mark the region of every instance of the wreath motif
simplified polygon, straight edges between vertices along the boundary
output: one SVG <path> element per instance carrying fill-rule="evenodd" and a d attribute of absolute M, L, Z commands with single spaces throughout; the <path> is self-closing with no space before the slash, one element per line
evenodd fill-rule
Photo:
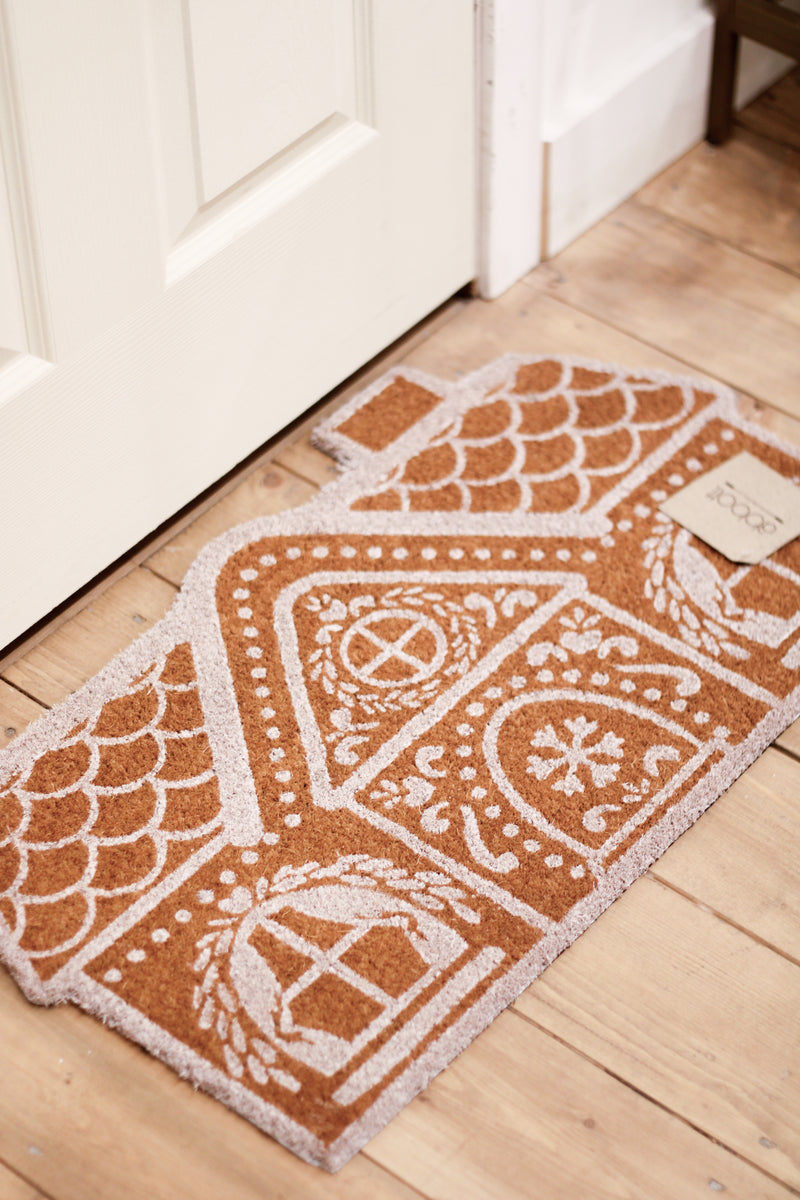
<path fill-rule="evenodd" d="M 318 645 L 308 658 L 311 681 L 320 681 L 324 690 L 340 704 L 351 710 L 356 704 L 367 716 L 421 707 L 433 692 L 440 688 L 443 678 L 465 675 L 477 659 L 481 642 L 477 616 L 464 605 L 419 586 L 395 587 L 380 595 L 372 593 L 357 596 L 347 604 L 327 593 L 308 597 L 305 607 L 319 615 L 320 626 L 315 639 Z M 345 632 L 344 622 L 348 617 L 358 619 L 365 610 L 385 611 L 387 616 L 400 609 L 424 609 L 436 615 L 448 636 L 449 664 L 424 683 L 408 686 L 401 685 L 379 690 L 365 689 L 363 685 L 343 677 L 333 653 L 333 635 Z M 348 732 L 354 727 L 347 721 L 341 732 Z"/>
<path fill-rule="evenodd" d="M 698 616 L 690 598 L 669 571 L 668 564 L 672 558 L 675 539 L 675 525 L 668 517 L 658 514 L 651 535 L 642 542 L 642 548 L 645 552 L 644 565 L 649 573 L 644 585 L 644 597 L 652 601 L 656 613 L 668 615 L 675 624 L 683 641 L 697 650 L 703 650 L 718 659 L 723 652 L 742 661 L 750 657 L 748 651 L 730 640 L 730 632 L 705 614 Z"/>
<path fill-rule="evenodd" d="M 334 882 L 366 889 L 379 888 L 401 893 L 403 899 L 432 912 L 440 912 L 449 908 L 456 916 L 473 925 L 480 922 L 480 916 L 464 902 L 464 892 L 443 872 L 421 871 L 411 874 L 388 859 L 375 859 L 364 853 L 338 857 L 333 864 L 324 866 L 314 860 L 298 867 L 287 865 L 280 868 L 271 879 L 263 875 L 252 890 L 239 884 L 216 906 L 225 915 L 207 920 L 207 931 L 195 943 L 196 957 L 191 968 L 200 978 L 193 991 L 192 1006 L 200 1029 L 213 1032 L 220 1043 L 228 1071 L 239 1080 L 247 1071 L 258 1084 L 265 1085 L 270 1079 L 293 1092 L 300 1090 L 300 1081 L 289 1072 L 275 1065 L 280 1047 L 270 1044 L 267 1033 L 262 1037 L 248 1035 L 237 1017 L 241 1004 L 227 969 L 236 934 L 245 916 L 268 897 L 311 889 L 320 882 Z"/>

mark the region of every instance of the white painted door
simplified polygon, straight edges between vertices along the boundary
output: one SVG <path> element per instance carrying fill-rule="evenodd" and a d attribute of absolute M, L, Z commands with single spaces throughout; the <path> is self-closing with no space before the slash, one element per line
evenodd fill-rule
<path fill-rule="evenodd" d="M 467 0 L 62 0 L 1 0 L 0 125 L 5 183 L 0 196 L 0 646 L 10 641 L 474 275 L 473 5 Z"/>

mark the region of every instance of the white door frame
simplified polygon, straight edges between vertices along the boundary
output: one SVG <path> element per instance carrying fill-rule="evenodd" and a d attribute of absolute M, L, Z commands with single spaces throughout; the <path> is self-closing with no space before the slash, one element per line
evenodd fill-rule
<path fill-rule="evenodd" d="M 714 15 L 708 4 L 677 20 L 671 35 L 633 62 L 619 63 L 618 78 L 610 80 L 588 109 L 577 112 L 566 126 L 545 125 L 544 66 L 546 17 L 553 19 L 557 6 L 548 9 L 547 0 L 476 0 L 477 190 L 477 294 L 486 299 L 495 298 L 544 258 L 562 249 L 704 137 Z M 736 105 L 746 104 L 791 67 L 791 60 L 745 38 L 742 48 Z M 670 114 L 653 134 L 653 113 Z"/>
<path fill-rule="evenodd" d="M 499 295 L 541 261 L 542 242 L 544 146 L 542 133 L 541 62 L 544 9 L 541 0 L 476 0 L 477 131 L 477 294 L 487 300 Z"/>

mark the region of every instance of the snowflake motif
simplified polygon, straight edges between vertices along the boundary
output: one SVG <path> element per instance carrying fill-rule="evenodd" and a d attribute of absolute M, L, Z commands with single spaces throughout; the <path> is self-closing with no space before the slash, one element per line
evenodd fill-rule
<path fill-rule="evenodd" d="M 556 750 L 557 754 L 553 758 L 529 754 L 527 772 L 541 781 L 546 780 L 558 767 L 567 766 L 567 774 L 551 784 L 552 788 L 570 796 L 576 792 L 584 792 L 585 788 L 578 775 L 578 767 L 583 766 L 589 769 L 593 785 L 601 788 L 614 781 L 620 769 L 620 763 L 605 763 L 593 761 L 598 757 L 617 759 L 623 758 L 622 746 L 625 740 L 608 731 L 594 745 L 585 745 L 585 740 L 597 730 L 597 722 L 588 721 L 583 715 L 573 719 L 565 719 L 564 724 L 571 735 L 571 742 L 567 742 L 557 735 L 551 724 L 536 733 L 530 744 L 534 747 Z"/>

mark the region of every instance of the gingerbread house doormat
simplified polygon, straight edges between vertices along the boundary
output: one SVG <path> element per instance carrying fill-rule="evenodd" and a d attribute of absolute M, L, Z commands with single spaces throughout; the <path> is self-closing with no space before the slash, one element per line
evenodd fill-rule
<path fill-rule="evenodd" d="M 235 528 L 203 549 L 167 617 L 0 755 L 0 951 L 24 992 L 36 1002 L 72 1001 L 116 1027 L 309 1161 L 334 1169 L 345 1162 L 539 974 L 800 714 L 800 544 L 797 540 L 753 568 L 732 564 L 662 514 L 657 505 L 691 479 L 744 449 L 792 480 L 800 474 L 797 452 L 738 418 L 731 394 L 696 381 L 564 358 L 506 356 L 454 386 L 402 368 L 386 376 L 321 427 L 318 438 L 346 466 L 342 478 L 303 508 Z"/>

